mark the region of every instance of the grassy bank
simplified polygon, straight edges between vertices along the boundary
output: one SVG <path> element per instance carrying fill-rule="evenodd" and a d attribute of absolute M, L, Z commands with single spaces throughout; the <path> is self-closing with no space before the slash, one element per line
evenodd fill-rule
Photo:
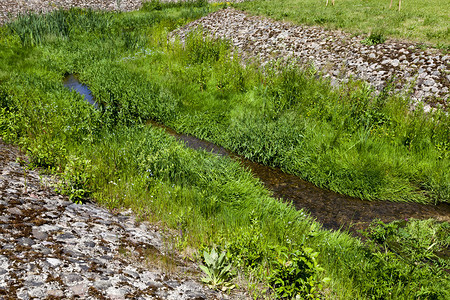
<path fill-rule="evenodd" d="M 403 1 L 401 8 L 398 12 L 398 1 L 393 1 L 393 7 L 389 9 L 390 1 L 383 1 L 369 0 L 365 1 L 345 0 L 336 0 L 334 7 L 329 0 L 329 6 L 325 5 L 326 1 L 319 2 L 314 0 L 291 0 L 279 1 L 257 0 L 237 4 L 238 8 L 247 10 L 255 14 L 263 15 L 280 20 L 287 20 L 300 24 L 317 25 L 332 29 L 342 29 L 348 32 L 360 35 L 367 35 L 371 33 L 381 34 L 383 36 L 431 44 L 448 50 L 450 46 L 450 24 L 448 12 L 450 7 L 447 0 L 418 1 L 420 0 Z"/>
<path fill-rule="evenodd" d="M 213 286 L 226 288 L 229 281 L 247 289 L 255 297 L 291 298 L 298 294 L 304 298 L 357 299 L 446 299 L 449 291 L 448 260 L 442 255 L 448 247 L 448 225 L 430 221 L 405 220 L 389 225 L 379 224 L 367 233 L 370 243 L 364 243 L 344 233 L 324 231 L 304 213 L 274 199 L 258 180 L 231 159 L 189 149 L 159 129 L 144 125 L 146 119 L 157 119 L 177 129 L 209 139 L 266 164 L 280 165 L 320 184 L 372 197 L 425 201 L 448 201 L 448 146 L 445 137 L 449 118 L 442 114 L 429 115 L 408 113 L 402 101 L 384 95 L 374 99 L 367 90 L 356 84 L 340 91 L 332 91 L 311 75 L 287 66 L 274 66 L 262 72 L 256 66 L 242 67 L 237 59 L 229 59 L 230 49 L 226 42 L 203 41 L 199 36 L 191 36 L 185 49 L 179 43 L 167 44 L 167 32 L 208 12 L 209 7 L 200 2 L 171 7 L 153 3 L 134 13 L 99 13 L 77 10 L 23 18 L 10 26 L 0 28 L 0 134 L 5 140 L 19 144 L 31 156 L 31 163 L 59 174 L 62 180 L 60 190 L 76 201 L 88 197 L 111 207 L 131 207 L 147 220 L 162 222 L 180 232 L 173 240 L 181 250 L 191 247 L 211 252 L 213 245 L 227 256 L 221 270 L 231 263 L 233 272 L 224 272 L 208 281 Z M 91 88 L 101 109 L 96 110 L 77 94 L 63 87 L 62 79 L 66 73 L 77 73 Z M 380 148 L 390 169 L 378 169 L 381 164 L 375 151 Z M 387 189 L 406 184 L 406 195 Z M 339 169 L 341 160 L 348 164 L 349 175 Z M 362 166 L 352 156 L 364 157 Z"/>

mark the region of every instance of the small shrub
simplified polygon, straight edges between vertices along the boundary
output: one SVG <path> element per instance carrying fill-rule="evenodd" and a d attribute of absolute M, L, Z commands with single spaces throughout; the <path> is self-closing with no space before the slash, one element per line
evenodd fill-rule
<path fill-rule="evenodd" d="M 277 256 L 274 262 L 272 262 L 272 272 L 269 277 L 268 280 L 271 287 L 279 298 L 286 299 L 318 299 L 320 296 L 319 292 L 322 288 L 322 284 L 319 278 L 319 274 L 324 270 L 318 264 L 316 259 L 318 255 L 318 252 L 313 252 L 312 248 L 303 248 L 289 252 L 286 248 L 282 247 L 277 250 Z"/>
<path fill-rule="evenodd" d="M 267 256 L 266 251 L 266 247 L 262 240 L 262 234 L 258 220 L 256 218 L 252 218 L 250 228 L 239 233 L 234 235 L 230 243 L 226 246 L 228 257 L 233 258 L 237 265 L 244 267 L 256 268 L 258 266 L 262 263 L 264 258 Z"/>
<path fill-rule="evenodd" d="M 61 176 L 61 181 L 58 185 L 59 191 L 63 194 L 68 195 L 70 200 L 74 202 L 79 203 L 91 193 L 89 187 L 92 182 L 94 178 L 93 171 L 93 167 L 90 160 L 77 158 L 79 157 L 70 156 L 66 165 L 64 171 Z"/>
<path fill-rule="evenodd" d="M 368 37 L 361 41 L 362 44 L 369 45 L 375 45 L 384 43 L 386 40 L 385 36 L 380 32 L 372 32 Z"/>

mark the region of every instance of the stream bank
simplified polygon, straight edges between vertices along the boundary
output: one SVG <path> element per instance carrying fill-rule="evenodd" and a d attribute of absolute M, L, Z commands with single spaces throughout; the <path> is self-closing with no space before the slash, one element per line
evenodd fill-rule
<path fill-rule="evenodd" d="M 242 295 L 229 296 L 209 289 L 198 282 L 200 275 L 200 269 L 192 262 L 181 259 L 171 248 L 166 236 L 161 233 L 163 228 L 144 222 L 136 222 L 136 216 L 130 211 L 111 211 L 89 202 L 82 205 L 75 204 L 66 197 L 55 193 L 51 187 L 44 185 L 52 179 L 33 170 L 28 170 L 16 161 L 27 161 L 25 157 L 14 147 L 6 144 L 0 139 L 0 299 L 67 299 L 71 298 L 96 299 L 244 299 Z"/>
<path fill-rule="evenodd" d="M 281 170 L 250 161 L 208 141 L 201 140 L 192 136 L 178 133 L 172 129 L 158 123 L 151 121 L 147 124 L 161 128 L 184 143 L 188 147 L 195 149 L 200 149 L 220 155 L 231 157 L 241 162 L 242 166 L 249 169 L 273 194 L 273 196 L 283 201 L 292 202 L 297 209 L 303 209 L 326 228 L 334 230 L 345 229 L 358 236 L 358 231 L 367 228 L 372 221 L 378 219 L 386 223 L 396 220 L 415 219 L 427 219 L 432 218 L 444 222 L 450 222 L 450 203 L 440 203 L 436 205 L 427 205 L 415 203 L 380 201 L 367 201 L 339 194 L 332 191 L 320 188 L 294 175 L 285 173 Z"/>

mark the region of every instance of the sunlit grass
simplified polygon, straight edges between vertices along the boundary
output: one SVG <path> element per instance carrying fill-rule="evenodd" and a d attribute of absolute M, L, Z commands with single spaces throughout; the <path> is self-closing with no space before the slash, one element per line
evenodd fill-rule
<path fill-rule="evenodd" d="M 421 0 L 402 1 L 402 7 L 398 12 L 398 1 L 394 1 L 393 7 L 389 10 L 390 0 L 368 0 L 362 1 L 358 0 L 336 0 L 334 5 L 325 6 L 326 1 L 306 0 L 285 0 L 281 1 L 258 0 L 244 2 L 235 6 L 253 13 L 265 15 L 280 20 L 292 21 L 299 24 L 318 25 L 333 29 L 343 29 L 351 33 L 367 35 L 373 32 L 378 32 L 389 37 L 432 44 L 436 46 L 450 47 L 450 3 L 446 0 L 420 1 Z"/>

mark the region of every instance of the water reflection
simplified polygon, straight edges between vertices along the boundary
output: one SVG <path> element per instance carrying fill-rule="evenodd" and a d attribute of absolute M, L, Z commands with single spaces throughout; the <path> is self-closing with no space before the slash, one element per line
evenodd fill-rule
<path fill-rule="evenodd" d="M 81 83 L 77 77 L 73 74 L 70 74 L 65 77 L 63 81 L 63 85 L 67 88 L 75 91 L 82 95 L 87 102 L 91 104 L 96 108 L 98 108 L 98 105 L 95 100 L 88 86 L 85 85 Z"/>

